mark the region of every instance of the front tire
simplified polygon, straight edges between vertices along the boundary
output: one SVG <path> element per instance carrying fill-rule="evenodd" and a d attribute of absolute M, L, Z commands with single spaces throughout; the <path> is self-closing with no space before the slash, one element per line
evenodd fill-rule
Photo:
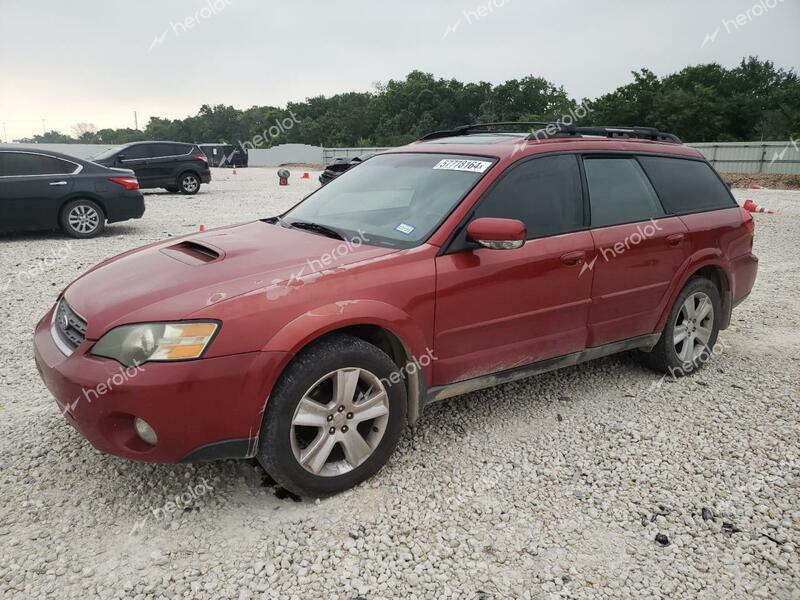
<path fill-rule="evenodd" d="M 200 178 L 195 172 L 188 171 L 181 174 L 178 179 L 178 187 L 180 192 L 185 195 L 194 195 L 199 191 L 201 183 Z"/>
<path fill-rule="evenodd" d="M 650 352 L 638 351 L 637 355 L 641 362 L 654 370 L 677 376 L 685 376 L 703 367 L 713 355 L 713 350 L 718 336 L 722 315 L 722 304 L 719 290 L 713 282 L 704 277 L 696 277 L 689 280 L 677 298 L 658 343 Z"/>
<path fill-rule="evenodd" d="M 95 237 L 104 229 L 105 223 L 105 215 L 101 207 L 96 203 L 87 199 L 77 199 L 69 202 L 63 207 L 60 216 L 60 224 L 63 231 L 68 235 L 74 238 L 84 239 Z"/>
<path fill-rule="evenodd" d="M 262 466 L 277 483 L 290 491 L 302 496 L 323 497 L 351 488 L 377 473 L 386 462 L 396 446 L 406 422 L 406 393 L 402 379 L 397 377 L 398 368 L 389 356 L 376 347 L 356 337 L 340 334 L 335 334 L 302 351 L 292 362 L 278 381 L 268 402 L 261 430 L 258 459 Z"/>

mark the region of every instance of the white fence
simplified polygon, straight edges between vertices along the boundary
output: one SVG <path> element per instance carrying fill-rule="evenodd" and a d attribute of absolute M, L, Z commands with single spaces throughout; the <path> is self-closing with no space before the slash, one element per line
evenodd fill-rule
<path fill-rule="evenodd" d="M 800 174 L 800 139 L 783 142 L 743 142 L 721 143 L 698 143 L 689 145 L 700 150 L 719 172 L 750 173 L 775 173 Z M 283 144 L 269 148 L 249 150 L 249 166 L 269 167 L 295 163 L 326 165 L 338 158 L 349 158 L 377 153 L 390 149 L 383 147 L 326 148 L 303 144 Z M 36 147 L 60 152 L 81 158 L 87 159 L 111 147 L 110 145 L 72 144 L 40 144 Z"/>
<path fill-rule="evenodd" d="M 698 143 L 689 145 L 701 151 L 717 170 L 721 172 L 744 173 L 767 173 L 800 174 L 800 138 L 786 142 L 743 142 L 721 143 Z"/>
<path fill-rule="evenodd" d="M 353 147 L 351 148 L 323 148 L 323 164 L 327 165 L 331 163 L 336 159 L 341 158 L 349 159 L 355 157 L 373 154 L 391 149 L 387 147 Z"/>

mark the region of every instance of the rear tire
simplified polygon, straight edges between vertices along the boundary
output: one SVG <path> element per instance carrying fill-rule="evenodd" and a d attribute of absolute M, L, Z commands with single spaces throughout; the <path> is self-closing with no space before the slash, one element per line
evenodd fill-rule
<path fill-rule="evenodd" d="M 396 446 L 406 422 L 406 392 L 402 378 L 396 383 L 390 383 L 390 377 L 399 370 L 397 366 L 383 351 L 359 338 L 342 334 L 334 334 L 300 352 L 287 368 L 276 385 L 267 404 L 260 435 L 260 445 L 257 457 L 261 465 L 278 484 L 298 495 L 316 497 L 328 496 L 353 487 L 377 473 L 386 462 Z"/>
<path fill-rule="evenodd" d="M 722 315 L 722 304 L 719 291 L 714 283 L 705 277 L 696 277 L 689 280 L 677 298 L 668 318 L 663 332 L 657 344 L 650 352 L 636 351 L 637 359 L 646 366 L 656 371 L 669 374 L 678 377 L 687 375 L 703 367 L 713 355 L 713 350 L 718 336 Z"/>
<path fill-rule="evenodd" d="M 201 183 L 199 175 L 191 171 L 187 171 L 178 176 L 178 187 L 180 192 L 185 195 L 194 195 L 199 191 Z"/>
<path fill-rule="evenodd" d="M 105 215 L 101 207 L 96 203 L 87 199 L 76 199 L 69 202 L 62 208 L 59 220 L 62 230 L 68 235 L 74 238 L 85 239 L 97 236 L 105 228 Z"/>

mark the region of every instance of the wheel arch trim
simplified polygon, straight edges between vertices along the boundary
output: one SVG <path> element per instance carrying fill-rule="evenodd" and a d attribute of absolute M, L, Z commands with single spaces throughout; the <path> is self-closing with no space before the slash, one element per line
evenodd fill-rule
<path fill-rule="evenodd" d="M 690 279 L 704 269 L 713 268 L 719 279 L 723 312 L 720 329 L 724 330 L 729 326 L 732 309 L 732 293 L 733 285 L 731 269 L 721 250 L 714 248 L 707 248 L 688 257 L 679 270 L 668 292 L 665 296 L 666 300 L 662 308 L 661 315 L 657 323 L 656 332 L 663 331 L 670 312 L 677 297 Z"/>
<path fill-rule="evenodd" d="M 414 361 L 416 357 L 421 357 L 431 350 L 421 327 L 412 317 L 400 309 L 381 301 L 366 299 L 334 302 L 308 311 L 287 324 L 274 335 L 261 350 L 267 352 L 284 352 L 285 357 L 280 367 L 280 375 L 300 351 L 329 334 L 359 327 L 374 327 L 384 331 L 395 339 L 402 347 L 406 361 Z M 408 422 L 413 425 L 421 415 L 427 388 L 426 381 L 431 381 L 431 363 L 407 372 Z"/>

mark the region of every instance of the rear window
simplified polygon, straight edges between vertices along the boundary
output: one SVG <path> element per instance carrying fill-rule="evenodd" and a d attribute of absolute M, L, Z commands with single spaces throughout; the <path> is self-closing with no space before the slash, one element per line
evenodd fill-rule
<path fill-rule="evenodd" d="M 654 189 L 635 158 L 587 158 L 584 162 L 590 200 L 592 227 L 601 227 L 647 220 L 664 216 L 664 210 Z"/>
<path fill-rule="evenodd" d="M 712 210 L 733 207 L 735 203 L 726 187 L 707 163 L 701 161 L 673 158 L 640 156 L 640 161 L 652 182 L 666 210 L 672 214 L 679 214 Z"/>

